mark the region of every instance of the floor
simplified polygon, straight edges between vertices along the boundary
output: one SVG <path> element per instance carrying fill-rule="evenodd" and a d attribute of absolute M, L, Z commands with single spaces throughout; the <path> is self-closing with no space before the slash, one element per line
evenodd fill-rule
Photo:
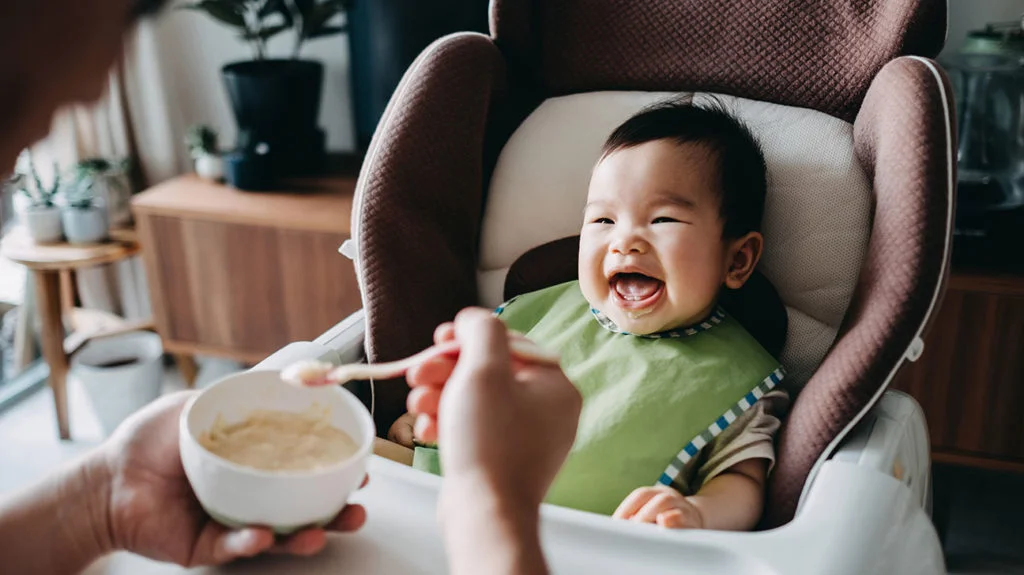
<path fill-rule="evenodd" d="M 950 573 L 976 575 L 1024 574 L 1024 476 L 977 471 L 963 468 L 937 466 L 935 470 L 935 501 L 948 501 L 949 518 L 946 539 L 947 560 Z M 38 481 L 49 473 L 102 441 L 102 432 L 80 387 L 73 380 L 69 388 L 72 441 L 62 443 L 57 439 L 51 394 L 45 389 L 0 415 L 0 497 Z M 203 360 L 198 385 L 204 385 L 238 368 L 235 364 L 213 360 Z M 167 369 L 163 384 L 166 391 L 184 388 L 176 370 Z"/>
<path fill-rule="evenodd" d="M 14 305 L 18 305 L 23 301 L 24 294 L 26 271 L 24 267 L 14 263 L 4 258 L 0 258 L 0 302 L 4 302 Z"/>
<path fill-rule="evenodd" d="M 949 523 L 945 541 L 947 564 L 950 573 L 967 574 L 1024 574 L 1024 476 L 1016 474 L 989 472 L 951 466 L 937 467 L 934 472 L 934 483 L 936 502 L 948 497 L 949 505 Z"/>
<path fill-rule="evenodd" d="M 47 387 L 34 394 L 8 410 L 0 413 L 0 497 L 32 484 L 54 470 L 100 443 L 105 437 L 81 386 L 72 376 L 69 380 L 69 416 L 72 441 L 63 442 L 58 439 L 52 395 Z M 239 369 L 237 363 L 215 359 L 201 359 L 197 386 L 203 386 Z M 167 368 L 162 384 L 164 393 L 186 388 L 176 369 Z"/>

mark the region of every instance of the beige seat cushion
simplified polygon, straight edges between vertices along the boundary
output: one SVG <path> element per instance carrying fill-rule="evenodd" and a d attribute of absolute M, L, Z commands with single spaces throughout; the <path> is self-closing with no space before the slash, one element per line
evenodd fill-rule
<path fill-rule="evenodd" d="M 769 187 L 764 224 L 766 248 L 760 268 L 776 287 L 789 312 L 789 335 L 781 359 L 789 372 L 788 383 L 791 389 L 804 385 L 831 346 L 853 293 L 866 250 L 872 215 L 871 190 L 867 177 L 853 155 L 852 125 L 820 112 L 719 95 L 718 99 L 750 126 L 764 148 L 769 172 Z M 503 148 L 491 181 L 483 225 L 479 267 L 480 303 L 491 307 L 501 303 L 504 278 L 511 264 L 527 250 L 552 240 L 579 233 L 591 170 L 606 137 L 615 127 L 643 107 L 674 94 L 638 92 L 598 92 L 547 99 L 521 125 Z"/>

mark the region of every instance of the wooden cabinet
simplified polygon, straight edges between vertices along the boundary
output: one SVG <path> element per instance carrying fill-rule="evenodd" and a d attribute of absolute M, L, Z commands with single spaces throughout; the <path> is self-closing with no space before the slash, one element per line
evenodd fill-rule
<path fill-rule="evenodd" d="M 924 353 L 919 361 L 904 368 L 894 383 L 895 388 L 907 391 L 923 406 L 929 425 L 934 461 L 1024 472 L 1024 277 L 954 274 L 944 301 L 928 336 Z"/>
<path fill-rule="evenodd" d="M 246 193 L 187 175 L 164 183 L 137 196 L 133 203 L 154 309 L 154 321 L 167 349 L 172 353 L 218 355 L 253 364 L 290 342 L 313 339 L 358 308 L 360 301 L 353 263 L 338 253 L 338 248 L 348 237 L 355 176 L 328 177 L 304 182 L 301 193 Z"/>

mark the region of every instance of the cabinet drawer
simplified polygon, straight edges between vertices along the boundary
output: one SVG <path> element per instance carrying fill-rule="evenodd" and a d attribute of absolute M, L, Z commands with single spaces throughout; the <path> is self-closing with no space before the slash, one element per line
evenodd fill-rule
<path fill-rule="evenodd" d="M 920 402 L 927 416 L 933 449 L 938 452 L 1011 460 L 1024 466 L 1024 298 L 1017 293 L 950 289 L 927 338 L 925 351 L 918 362 L 906 366 L 894 383 L 895 387 L 908 392 Z"/>
<path fill-rule="evenodd" d="M 271 353 L 293 341 L 313 339 L 359 307 L 360 299 L 352 262 L 338 254 L 337 249 L 346 235 L 148 214 L 139 218 L 140 239 L 143 243 L 157 327 L 171 349 L 189 347 L 195 351 L 255 360 Z"/>

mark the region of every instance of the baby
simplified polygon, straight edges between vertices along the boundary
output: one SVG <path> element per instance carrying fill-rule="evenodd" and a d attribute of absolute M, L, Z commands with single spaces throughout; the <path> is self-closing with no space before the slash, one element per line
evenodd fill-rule
<path fill-rule="evenodd" d="M 509 328 L 562 355 L 562 368 L 582 393 L 584 403 L 575 445 L 546 499 L 550 503 L 665 527 L 745 530 L 754 527 L 762 512 L 766 477 L 774 460 L 773 437 L 780 423 L 774 414 L 785 407 L 786 396 L 777 386 L 783 375 L 778 363 L 717 303 L 722 289 L 739 289 L 753 273 L 762 252 L 761 222 L 766 196 L 766 167 L 758 143 L 742 124 L 719 107 L 674 101 L 657 104 L 630 118 L 610 135 L 593 170 L 580 238 L 578 280 L 516 297 L 496 311 Z M 405 435 L 409 420 L 395 423 Z M 419 449 L 418 459 L 429 458 L 429 452 Z"/>

